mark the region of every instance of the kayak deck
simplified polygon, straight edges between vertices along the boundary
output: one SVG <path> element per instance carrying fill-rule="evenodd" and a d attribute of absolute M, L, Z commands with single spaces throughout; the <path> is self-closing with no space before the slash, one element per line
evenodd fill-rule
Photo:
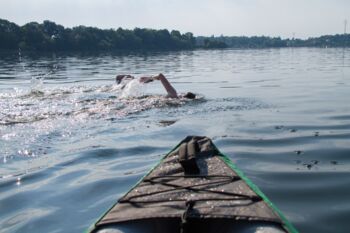
<path fill-rule="evenodd" d="M 254 231 L 244 231 L 250 228 L 266 229 L 262 232 L 297 232 L 267 201 L 265 196 L 260 195 L 251 188 L 238 172 L 227 163 L 227 157 L 220 153 L 209 138 L 193 136 L 185 139 L 171 152 L 162 159 L 160 163 L 145 176 L 140 182 L 118 201 L 95 225 L 93 232 L 198 232 L 201 228 L 201 232 L 243 232 L 256 232 Z"/>

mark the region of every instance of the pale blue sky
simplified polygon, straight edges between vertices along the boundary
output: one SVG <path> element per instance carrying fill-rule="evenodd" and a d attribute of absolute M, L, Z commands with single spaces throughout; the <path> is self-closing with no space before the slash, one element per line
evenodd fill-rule
<path fill-rule="evenodd" d="M 348 33 L 350 29 L 350 0 L 0 0 L 0 18 L 6 19 L 21 25 L 31 21 L 41 22 L 46 19 L 68 27 L 80 25 L 93 26 L 101 28 L 125 28 L 132 29 L 136 27 L 172 30 L 176 29 L 182 32 L 190 31 L 196 35 L 244 35 L 249 36 L 256 35 L 292 37 L 294 32 L 296 37 L 301 38 L 313 37 L 328 34 L 344 33 L 344 20 L 348 19 Z"/>

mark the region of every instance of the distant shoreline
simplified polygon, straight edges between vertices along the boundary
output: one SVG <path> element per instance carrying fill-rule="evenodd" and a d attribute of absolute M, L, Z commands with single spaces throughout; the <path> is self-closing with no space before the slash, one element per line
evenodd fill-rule
<path fill-rule="evenodd" d="M 53 22 L 46 20 L 42 23 L 31 22 L 21 26 L 0 18 L 0 51 L 17 51 L 64 52 L 106 52 L 155 51 L 189 50 L 200 49 L 222 49 L 226 48 L 247 49 L 272 48 L 301 47 L 350 47 L 350 34 L 327 35 L 314 38 L 302 39 L 282 39 L 278 37 L 254 36 L 249 37 L 245 36 L 225 36 L 213 37 L 195 36 L 190 32 L 182 34 L 179 31 L 173 30 L 169 32 L 167 29 L 159 30 L 140 28 L 136 28 L 132 30 L 119 28 L 117 30 L 113 29 L 101 29 L 93 27 L 80 26 L 71 28 L 66 28 Z"/>

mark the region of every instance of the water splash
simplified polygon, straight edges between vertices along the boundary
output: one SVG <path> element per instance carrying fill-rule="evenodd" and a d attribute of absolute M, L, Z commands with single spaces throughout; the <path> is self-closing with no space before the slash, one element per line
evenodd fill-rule
<path fill-rule="evenodd" d="M 120 96 L 120 98 L 135 97 L 139 97 L 143 95 L 144 95 L 145 91 L 145 87 L 147 86 L 139 82 L 139 80 L 135 79 L 130 81 L 124 86 L 124 87 Z M 123 83 L 120 85 L 124 85 Z"/>
<path fill-rule="evenodd" d="M 43 78 L 39 78 L 33 77 L 31 79 L 30 85 L 32 95 L 33 94 L 43 94 Z"/>
<path fill-rule="evenodd" d="M 133 80 L 122 89 L 119 85 L 75 86 L 54 88 L 44 87 L 42 78 L 33 78 L 31 81 L 31 90 L 13 89 L 11 93 L 4 94 L 0 94 L 4 98 L 0 98 L 0 124 L 2 136 L 0 138 L 0 142 L 3 146 L 0 149 L 0 154 L 2 154 L 2 163 L 8 163 L 14 159 L 27 160 L 47 154 L 50 149 L 46 147 L 55 140 L 55 144 L 71 140 L 75 137 L 83 138 L 85 133 L 98 125 L 104 126 L 117 120 L 125 120 L 128 116 L 152 109 L 177 108 L 191 101 L 179 98 L 181 99 L 173 99 L 160 95 L 144 95 L 144 85 L 137 80 Z"/>

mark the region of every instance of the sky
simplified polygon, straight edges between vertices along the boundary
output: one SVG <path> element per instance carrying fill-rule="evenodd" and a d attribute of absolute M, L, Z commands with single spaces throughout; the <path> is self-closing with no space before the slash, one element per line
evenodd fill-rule
<path fill-rule="evenodd" d="M 350 32 L 350 0 L 0 0 L 0 18 L 5 19 L 20 25 L 30 22 L 41 22 L 45 20 L 50 20 L 66 27 L 72 27 L 80 25 L 92 26 L 104 29 L 119 28 L 134 29 L 135 27 L 144 28 L 178 30 L 182 33 L 191 32 L 196 36 L 221 36 L 266 36 L 288 38 L 296 37 L 304 39 L 317 36 L 344 33 L 344 23 L 347 19 L 347 32 Z"/>

